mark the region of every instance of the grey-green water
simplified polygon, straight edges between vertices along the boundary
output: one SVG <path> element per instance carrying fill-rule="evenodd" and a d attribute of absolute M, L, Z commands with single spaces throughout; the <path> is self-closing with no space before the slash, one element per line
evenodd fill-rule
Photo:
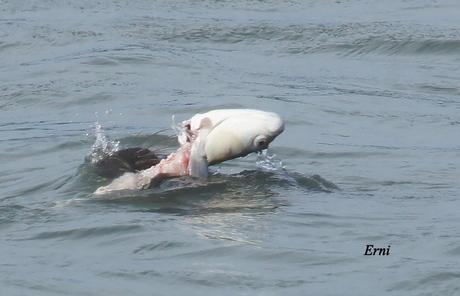
<path fill-rule="evenodd" d="M 0 9 L 0 295 L 414 295 L 458 295 L 460 291 L 460 199 L 459 194 L 460 135 L 460 4 L 456 1 L 345 1 L 15 1 L 1 0 Z M 96 178 L 85 160 L 95 142 L 94 122 L 104 125 L 104 134 L 124 147 L 135 146 L 152 147 L 168 153 L 177 147 L 171 127 L 171 114 L 181 121 L 200 111 L 226 107 L 256 108 L 278 112 L 286 121 L 286 131 L 272 143 L 271 150 L 286 168 L 271 171 L 258 164 L 256 156 L 235 160 L 213 168 L 215 174 L 205 183 L 186 178 L 166 181 L 161 187 L 134 194 L 106 199 L 94 199 L 90 193 L 106 181 Z M 366 244 L 392 248 L 389 256 L 363 257 Z"/>

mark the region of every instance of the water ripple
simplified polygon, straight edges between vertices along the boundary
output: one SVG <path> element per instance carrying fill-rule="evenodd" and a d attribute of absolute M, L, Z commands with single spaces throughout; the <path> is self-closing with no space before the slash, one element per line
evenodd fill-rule
<path fill-rule="evenodd" d="M 113 226 L 108 226 L 88 228 L 79 228 L 67 230 L 51 231 L 42 232 L 30 238 L 25 239 L 28 240 L 40 240 L 45 239 L 74 240 L 87 238 L 94 237 L 98 237 L 116 234 L 118 235 L 124 232 L 130 232 L 142 231 L 143 227 L 140 225 L 115 225 Z"/>

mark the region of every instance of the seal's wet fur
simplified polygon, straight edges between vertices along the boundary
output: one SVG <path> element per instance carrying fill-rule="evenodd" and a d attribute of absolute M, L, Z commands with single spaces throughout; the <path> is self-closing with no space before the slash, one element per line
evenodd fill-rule
<path fill-rule="evenodd" d="M 154 152 L 145 148 L 135 147 L 120 150 L 106 156 L 95 164 L 95 172 L 102 177 L 111 178 L 115 178 L 120 176 L 127 172 L 135 172 L 147 169 L 157 164 L 162 160 Z"/>

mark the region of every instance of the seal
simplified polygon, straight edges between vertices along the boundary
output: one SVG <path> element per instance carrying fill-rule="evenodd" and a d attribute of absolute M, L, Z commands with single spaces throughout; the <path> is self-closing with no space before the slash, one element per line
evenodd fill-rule
<path fill-rule="evenodd" d="M 149 149 L 138 147 L 134 147 L 116 151 L 109 155 L 108 155 L 95 163 L 94 167 L 97 174 L 103 177 L 110 178 L 116 178 L 128 172 L 134 172 L 144 170 L 158 164 L 161 160 L 158 155 Z"/>

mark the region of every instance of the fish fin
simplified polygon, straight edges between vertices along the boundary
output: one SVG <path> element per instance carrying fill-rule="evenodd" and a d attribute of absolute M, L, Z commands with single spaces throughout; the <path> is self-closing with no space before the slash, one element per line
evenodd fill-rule
<path fill-rule="evenodd" d="M 207 158 L 205 152 L 205 148 L 206 138 L 212 128 L 212 124 L 209 118 L 206 117 L 201 120 L 199 128 L 197 137 L 193 143 L 191 149 L 190 155 L 189 166 L 190 175 L 194 177 L 202 178 L 204 179 L 208 177 L 208 163 Z"/>
<path fill-rule="evenodd" d="M 192 148 L 190 156 L 190 162 L 189 166 L 190 174 L 191 176 L 203 179 L 207 178 L 209 173 L 208 170 L 208 164 L 206 158 L 202 157 L 196 153 L 194 153 L 194 149 Z"/>

